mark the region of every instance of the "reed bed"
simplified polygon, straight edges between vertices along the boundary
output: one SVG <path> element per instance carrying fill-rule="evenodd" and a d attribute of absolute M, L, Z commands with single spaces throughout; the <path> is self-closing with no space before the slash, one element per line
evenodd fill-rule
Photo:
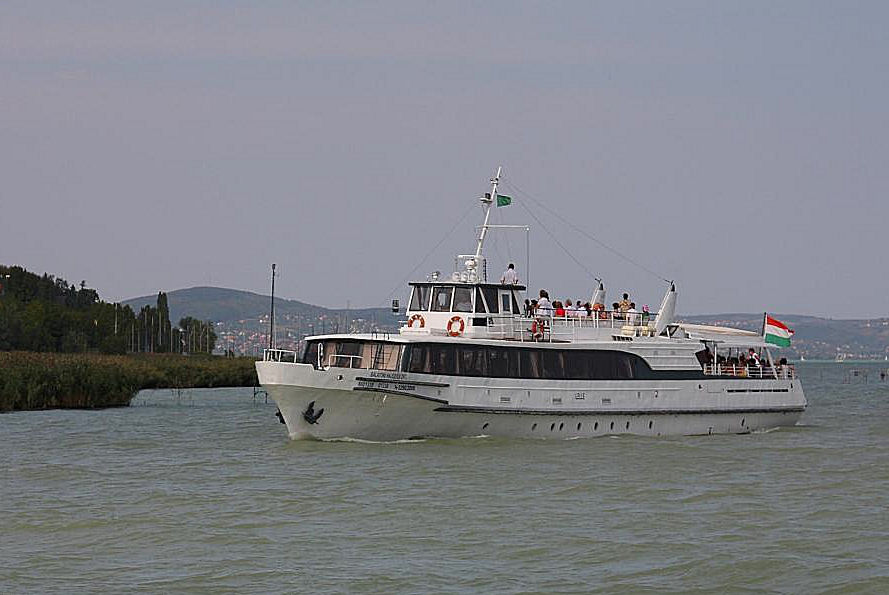
<path fill-rule="evenodd" d="M 97 408 L 127 406 L 139 390 L 158 388 L 204 388 L 228 386 L 254 386 L 257 381 L 253 359 L 163 354 L 117 356 L 113 355 L 18 352 L 0 352 L 0 412 L 62 408 Z"/>

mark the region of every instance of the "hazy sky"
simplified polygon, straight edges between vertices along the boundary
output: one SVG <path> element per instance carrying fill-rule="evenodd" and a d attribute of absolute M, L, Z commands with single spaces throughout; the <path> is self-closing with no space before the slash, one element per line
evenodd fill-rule
<path fill-rule="evenodd" d="M 282 268 L 278 295 L 333 307 L 385 305 L 391 291 L 404 300 L 403 279 L 469 208 L 472 213 L 413 276 L 452 269 L 454 253 L 471 251 L 480 211 L 473 206 L 499 163 L 505 178 L 583 230 L 678 284 L 680 312 L 776 311 L 843 317 L 889 315 L 889 27 L 889 2 L 538 2 L 304 2 L 5 2 L 0 5 L 0 261 L 87 282 L 109 300 L 204 284 L 267 292 L 270 262 Z M 666 284 L 587 239 L 515 191 L 515 204 L 497 210 L 498 222 L 531 224 L 531 284 L 559 297 L 589 296 L 593 282 L 587 271 L 603 276 L 612 297 L 625 289 L 655 308 Z M 487 254 L 496 277 L 512 257 L 525 279 L 524 236 L 513 232 L 494 236 Z M 565 254 L 546 229 L 585 267 Z"/>

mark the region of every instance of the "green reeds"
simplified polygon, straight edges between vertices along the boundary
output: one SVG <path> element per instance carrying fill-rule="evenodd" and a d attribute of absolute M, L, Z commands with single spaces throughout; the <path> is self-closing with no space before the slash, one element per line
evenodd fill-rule
<path fill-rule="evenodd" d="M 62 408 L 94 408 L 126 406 L 139 390 L 157 388 L 201 388 L 231 386 L 253 386 L 257 383 L 253 358 L 229 358 L 205 356 L 147 355 L 116 356 L 92 354 L 68 354 L 21 352 L 0 352 L 0 412 Z"/>

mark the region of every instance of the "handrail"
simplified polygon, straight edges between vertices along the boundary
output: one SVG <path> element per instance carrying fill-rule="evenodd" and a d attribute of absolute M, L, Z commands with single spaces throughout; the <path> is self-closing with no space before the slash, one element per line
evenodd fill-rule
<path fill-rule="evenodd" d="M 296 351 L 274 348 L 276 349 L 264 349 L 263 356 L 263 361 L 283 362 L 296 363 L 297 361 L 297 353 Z"/>
<path fill-rule="evenodd" d="M 327 356 L 330 362 L 327 367 L 341 367 L 345 368 L 347 367 L 351 369 L 357 368 L 361 369 L 363 357 L 357 355 L 335 354 L 331 354 Z M 340 365 L 336 365 L 333 361 L 339 358 L 347 358 L 349 364 L 348 366 Z M 356 358 L 358 361 L 358 366 L 354 365 Z"/>
<path fill-rule="evenodd" d="M 705 375 L 722 376 L 729 376 L 741 378 L 761 378 L 792 379 L 796 379 L 795 367 L 792 365 L 764 366 L 744 366 L 736 364 L 704 364 L 703 371 Z"/>

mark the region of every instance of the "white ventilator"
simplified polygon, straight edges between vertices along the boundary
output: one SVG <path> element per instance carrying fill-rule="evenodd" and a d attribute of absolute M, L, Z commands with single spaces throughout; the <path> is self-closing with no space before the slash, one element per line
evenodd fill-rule
<path fill-rule="evenodd" d="M 675 315 L 675 310 L 677 297 L 677 293 L 675 289 L 675 285 L 671 283 L 670 287 L 665 295 L 655 320 L 655 331 L 658 336 L 673 322 Z"/>

